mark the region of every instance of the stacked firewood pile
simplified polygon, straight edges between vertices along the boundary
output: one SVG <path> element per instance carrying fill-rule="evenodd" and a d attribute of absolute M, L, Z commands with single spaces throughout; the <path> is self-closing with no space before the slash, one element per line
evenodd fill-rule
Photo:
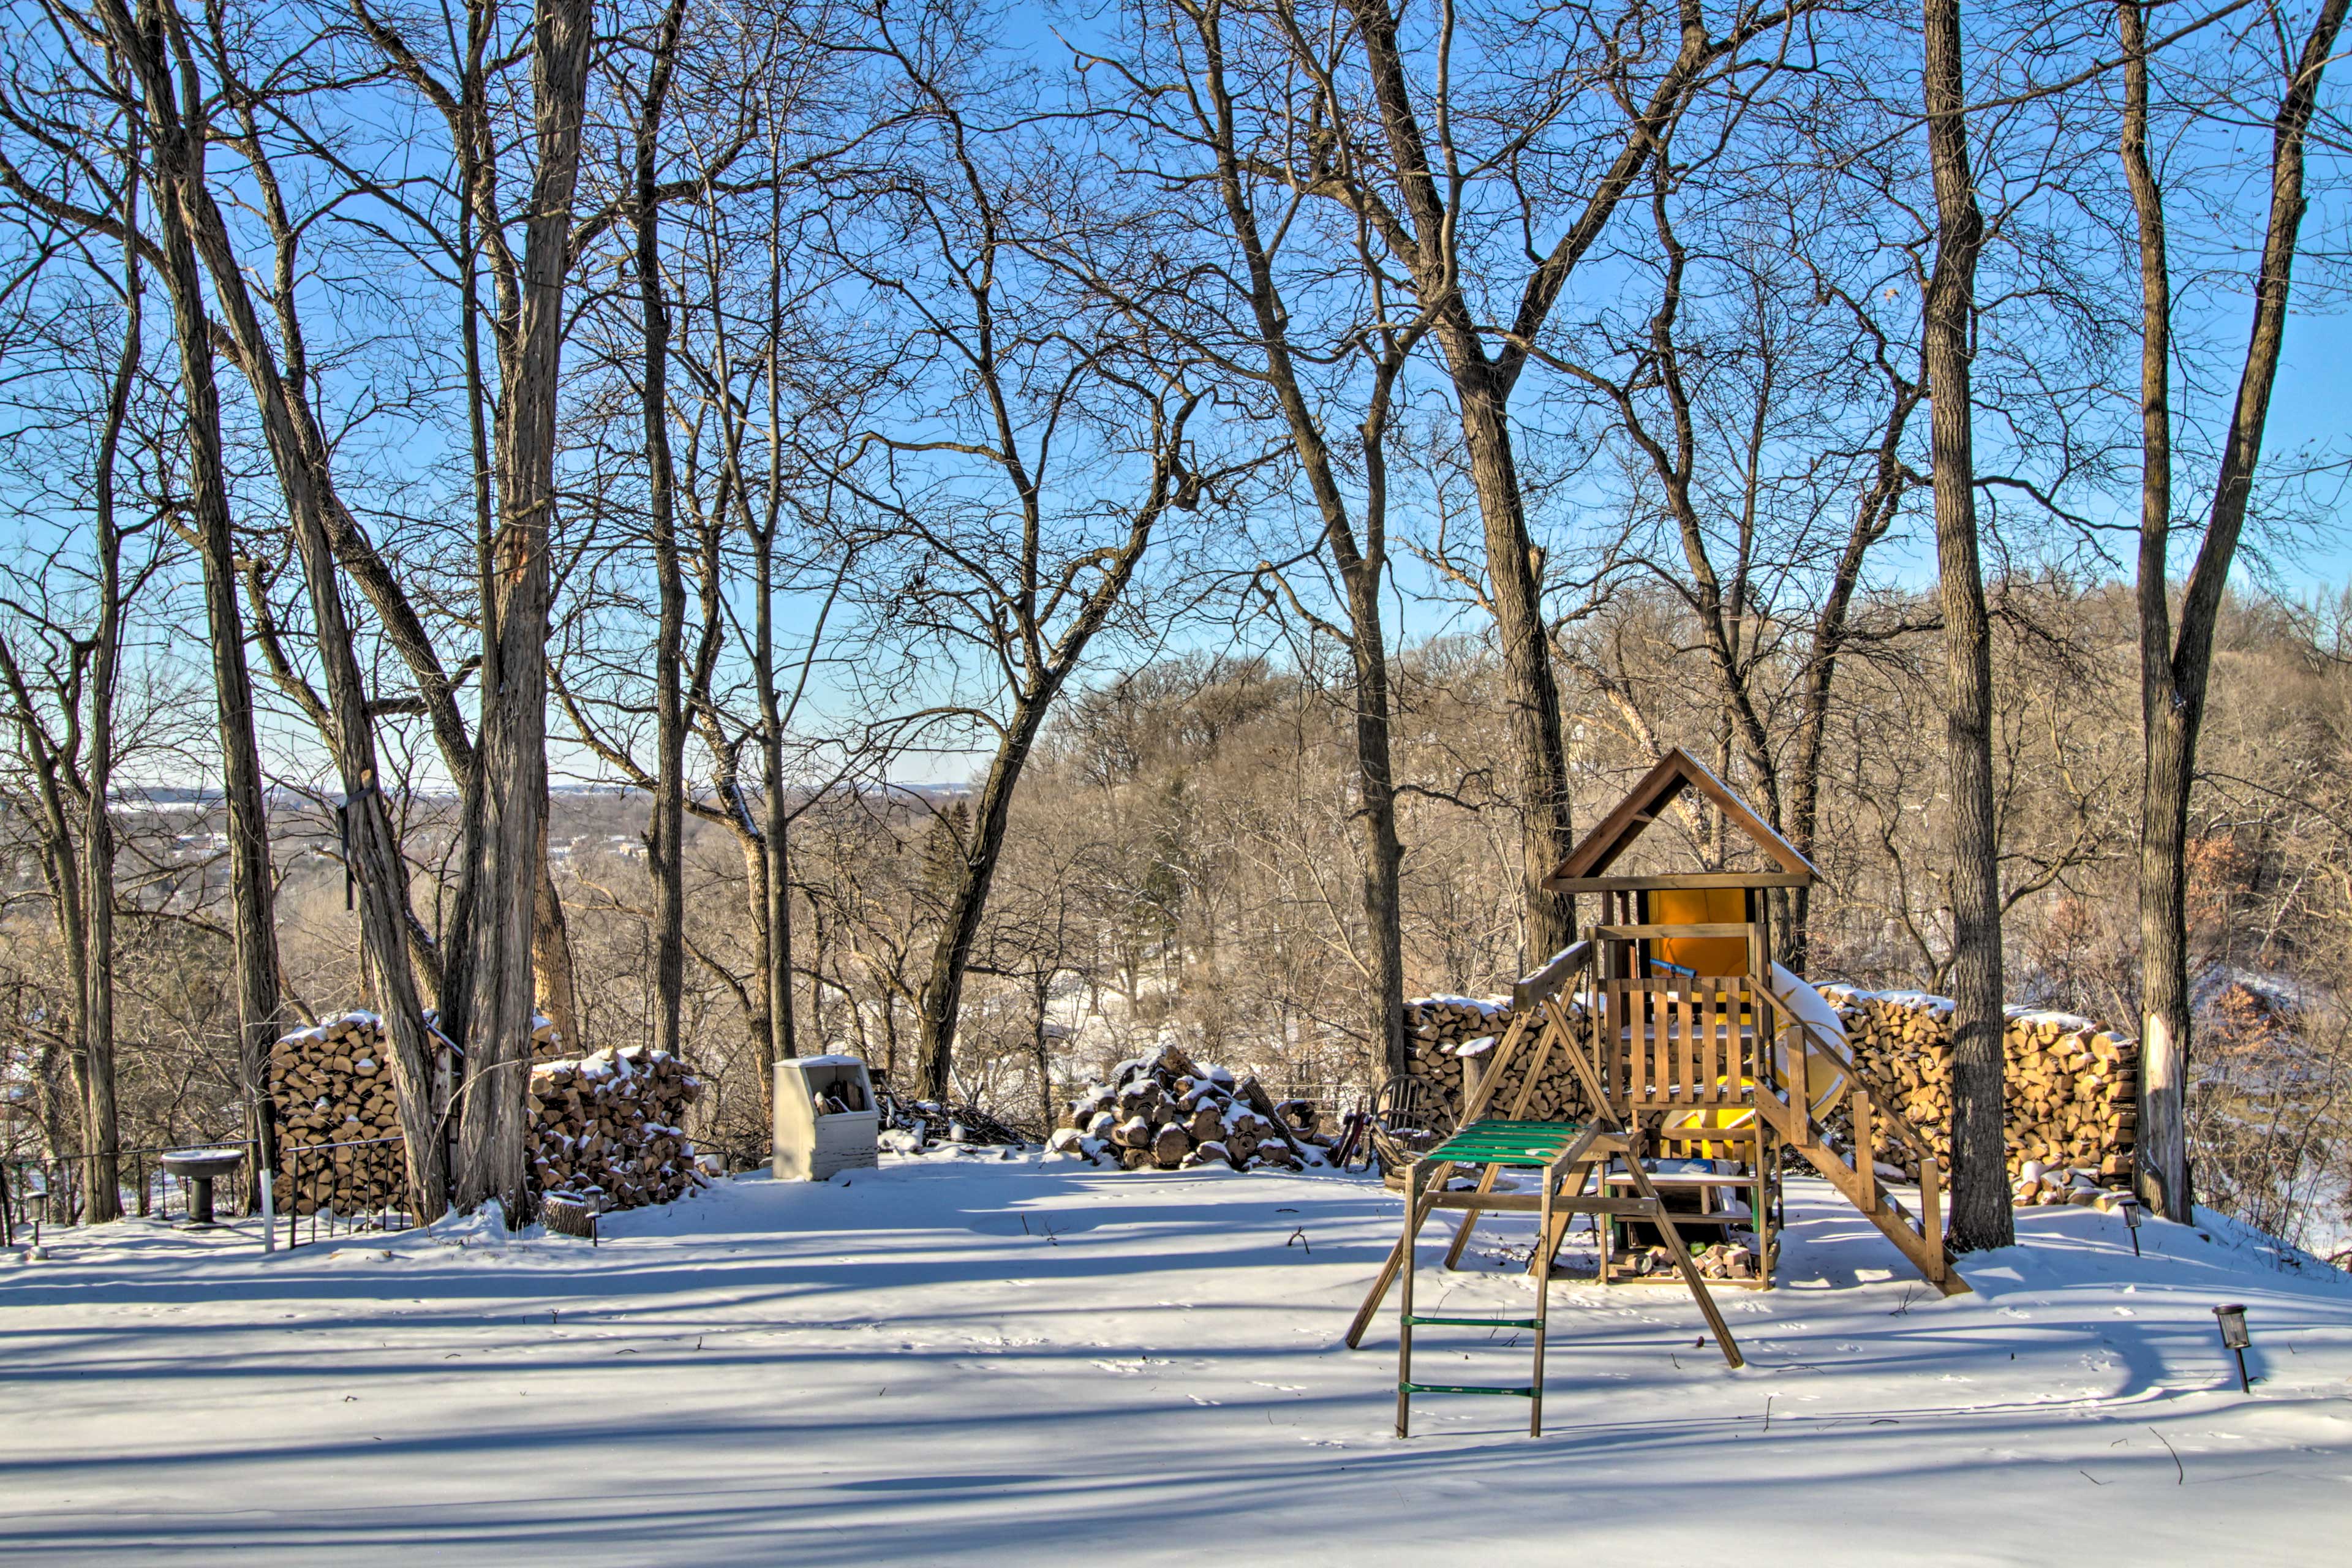
<path fill-rule="evenodd" d="M 268 1082 L 280 1126 L 278 1203 L 297 1212 L 355 1215 L 406 1204 L 405 1160 L 390 1058 L 391 1042 L 380 1016 L 354 1011 L 286 1036 L 273 1048 Z M 671 1200 L 696 1184 L 694 1150 L 682 1129 L 688 1109 L 699 1094 L 699 1083 L 677 1058 L 642 1047 L 534 1064 L 530 1085 L 531 1179 L 536 1191 L 593 1196 L 605 1211 Z M 436 1051 L 433 1094 L 436 1120 L 445 1120 L 453 1048 L 435 1031 L 429 1014 L 425 1021 Z M 538 1020 L 534 1037 L 545 1036 L 544 1020 Z"/>
<path fill-rule="evenodd" d="M 2007 1155 L 2012 1174 L 2021 1178 L 2027 1165 L 2088 1171 L 2107 1181 L 2128 1178 L 2134 1170 L 2140 1049 L 2137 1041 L 2075 1015 L 2019 1010 L 2011 1013 L 2005 1030 Z M 1895 1106 L 1948 1159 L 1952 1110 L 1950 1025 L 1953 1005 L 1948 999 L 1913 993 L 1870 994 L 1832 986 L 1825 993 L 1839 1011 L 1857 1063 L 1878 1091 L 1893 1095 Z M 1874 1140 L 1875 1159 L 1916 1175 L 1909 1151 L 1882 1132 Z"/>
<path fill-rule="evenodd" d="M 1484 1070 L 1496 1051 L 1493 1044 L 1510 1026 L 1512 1015 L 1508 997 L 1482 1001 L 1463 997 L 1431 997 L 1406 1002 L 1406 1011 L 1413 1072 L 1428 1079 L 1438 1099 L 1438 1111 L 1446 1126 L 1457 1124 L 1467 1100 L 1466 1079 Z M 1585 1120 L 1591 1111 L 1580 1086 L 1563 1054 L 1550 1052 L 1525 1114 L 1534 1120 Z M 1535 1051 L 1524 1043 L 1488 1104 L 1486 1115 L 1504 1115 L 1512 1107 Z M 1580 1022 L 1586 1014 L 1580 999 L 1566 1000 L 1571 1024 Z"/>
<path fill-rule="evenodd" d="M 1074 1125 L 1057 1131 L 1047 1143 L 1048 1151 L 1098 1162 L 1111 1157 L 1124 1169 L 1181 1169 L 1218 1162 L 1241 1171 L 1257 1163 L 1296 1169 L 1305 1162 L 1309 1145 L 1284 1126 L 1267 1095 L 1254 1076 L 1235 1077 L 1223 1067 L 1200 1067 L 1171 1045 L 1156 1057 L 1123 1062 L 1108 1083 L 1099 1084 L 1073 1104 Z"/>
<path fill-rule="evenodd" d="M 683 1128 L 688 1109 L 699 1096 L 701 1083 L 677 1057 L 653 1047 L 635 1047 L 536 1064 L 531 1070 L 531 1170 L 539 1191 L 592 1198 L 605 1211 L 669 1202 L 699 1185 L 695 1152 Z"/>
<path fill-rule="evenodd" d="M 1404 1004 L 1406 1028 L 1417 1057 L 1427 1051 L 1445 1051 L 1479 1038 L 1498 1035 L 1508 1027 L 1512 1015 L 1512 1001 L 1508 996 L 1482 999 L 1463 996 L 1441 995 L 1407 1000 Z"/>
<path fill-rule="evenodd" d="M 387 1033 L 378 1015 L 352 1011 L 278 1039 L 270 1055 L 268 1082 L 279 1120 L 278 1163 L 275 1176 L 276 1203 L 304 1215 L 322 1211 L 355 1215 L 405 1205 L 405 1158 L 399 1139 L 401 1132 Z"/>
<path fill-rule="evenodd" d="M 2008 1155 L 2012 1174 L 2032 1161 L 2051 1169 L 2089 1170 L 2109 1184 L 2131 1176 L 2137 1136 L 2139 1049 L 2137 1040 L 2079 1016 L 2017 1009 L 2006 1027 Z M 1851 1048 L 1866 1079 L 1948 1159 L 1951 1119 L 1951 1001 L 1917 993 L 1867 993 L 1832 985 L 1823 993 L 1839 1011 Z M 1457 1120 L 1466 1100 L 1467 1082 L 1494 1049 L 1475 1043 L 1499 1036 L 1511 1023 L 1510 1000 L 1437 996 L 1406 1004 L 1414 1071 L 1431 1081 L 1440 1115 Z M 1526 1114 L 1541 1120 L 1581 1119 L 1590 1113 L 1578 1081 L 1556 1053 L 1538 1081 Z M 1881 1126 L 1874 1137 L 1875 1159 L 1916 1179 L 1916 1162 L 1907 1146 Z M 1520 1070 L 1512 1070 L 1488 1105 L 1497 1114 L 1515 1102 Z M 1582 1017 L 1581 1000 L 1570 1000 L 1570 1018 Z M 1832 1120 L 1849 1131 L 1842 1106 Z M 1518 1069 L 1533 1058 L 1522 1051 Z"/>

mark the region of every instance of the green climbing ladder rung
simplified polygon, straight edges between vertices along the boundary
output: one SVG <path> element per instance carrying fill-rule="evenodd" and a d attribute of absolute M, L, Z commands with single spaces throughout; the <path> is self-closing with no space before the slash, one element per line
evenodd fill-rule
<path fill-rule="evenodd" d="M 1440 1385 L 1402 1382 L 1399 1386 L 1402 1393 L 1429 1394 L 1504 1395 L 1533 1398 L 1538 1391 L 1532 1386 L 1466 1385 Z"/>
<path fill-rule="evenodd" d="M 1530 1318 L 1500 1318 L 1472 1316 L 1427 1316 L 1409 1315 L 1403 1320 L 1408 1326 L 1429 1326 L 1501 1327 L 1533 1330 L 1543 1326 L 1540 1320 Z"/>

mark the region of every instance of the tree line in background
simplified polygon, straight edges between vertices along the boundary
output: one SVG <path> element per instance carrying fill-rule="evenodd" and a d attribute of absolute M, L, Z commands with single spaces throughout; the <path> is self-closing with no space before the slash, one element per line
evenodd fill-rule
<path fill-rule="evenodd" d="M 1403 1063 L 1407 994 L 1493 986 L 1573 940 L 1565 901 L 1540 886 L 1588 817 L 1668 745 L 1702 754 L 1825 874 L 1780 912 L 1808 974 L 1939 988 L 1956 999 L 1955 1244 L 2011 1238 L 2001 1131 L 2001 1006 L 2026 998 L 2137 1019 L 2147 1042 L 2140 1183 L 2168 1215 L 2207 1191 L 2291 1230 L 2342 1190 L 2345 1037 L 2331 984 L 2348 940 L 2341 615 L 2243 585 L 2327 531 L 2337 455 L 2264 438 L 2298 319 L 2333 301 L 2344 129 L 2326 87 L 2347 0 L 1528 6 L 1153 0 L 1061 15 L 878 0 L 442 5 L 11 0 L 0 89 L 7 552 L 0 625 L 7 726 L 5 1089 L 47 1159 L 84 1161 L 91 1218 L 116 1213 L 121 1149 L 254 1122 L 268 1041 L 289 1025 L 358 1002 L 387 1016 L 411 1186 L 423 1211 L 525 1205 L 524 1100 L 535 1010 L 576 1047 L 644 1042 L 692 1056 L 720 1080 L 703 1135 L 755 1157 L 773 1058 L 851 1044 L 915 1092 L 1045 1119 L 1088 1055 L 1169 1029 L 1304 1082 L 1361 1085 Z M 428 1013 L 463 1054 L 452 1162 L 428 1109 Z M 1738 850 L 1692 816 L 1683 850 L 1717 867 Z"/>

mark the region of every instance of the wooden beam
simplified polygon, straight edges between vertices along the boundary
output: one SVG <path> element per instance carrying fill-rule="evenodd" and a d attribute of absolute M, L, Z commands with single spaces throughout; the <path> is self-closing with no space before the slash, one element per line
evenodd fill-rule
<path fill-rule="evenodd" d="M 1751 926 L 1743 922 L 1704 922 L 1700 923 L 1653 923 L 1593 927 L 1591 934 L 1597 940 L 1622 941 L 1659 938 L 1744 938 L 1750 933 Z"/>
<path fill-rule="evenodd" d="M 1811 879 L 1815 869 L 1801 853 L 1717 779 L 1706 765 L 1682 747 L 1671 748 L 1608 816 L 1571 849 L 1545 885 L 1556 891 L 1584 890 L 1561 888 L 1559 883 L 1600 877 L 1685 788 L 1696 788 L 1725 815 L 1727 820 L 1781 868 L 1784 874 Z"/>
<path fill-rule="evenodd" d="M 1520 979 L 1513 985 L 1513 1006 L 1515 1014 L 1530 1012 L 1543 1000 L 1559 992 L 1569 980 L 1584 968 L 1590 960 L 1589 944 L 1577 943 L 1563 951 L 1538 971 Z"/>
<path fill-rule="evenodd" d="M 1554 874 L 1559 877 L 1596 876 L 1618 857 L 1660 809 L 1672 801 L 1689 782 L 1675 760 L 1679 753 L 1679 747 L 1655 764 L 1616 807 L 1577 845 Z"/>
<path fill-rule="evenodd" d="M 1811 887 L 1817 879 L 1810 875 L 1780 872 L 1667 873 L 1653 876 L 1595 876 L 1575 877 L 1556 875 L 1544 882 L 1548 890 L 1572 894 L 1657 889 L 1790 889 Z"/>

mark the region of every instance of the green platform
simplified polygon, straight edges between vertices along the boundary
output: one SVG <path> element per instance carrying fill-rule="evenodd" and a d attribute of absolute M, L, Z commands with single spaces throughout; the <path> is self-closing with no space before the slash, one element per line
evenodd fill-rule
<path fill-rule="evenodd" d="M 1541 1168 L 1558 1159 L 1583 1129 L 1580 1122 L 1484 1119 L 1466 1126 L 1421 1157 L 1425 1161 L 1511 1167 Z"/>

